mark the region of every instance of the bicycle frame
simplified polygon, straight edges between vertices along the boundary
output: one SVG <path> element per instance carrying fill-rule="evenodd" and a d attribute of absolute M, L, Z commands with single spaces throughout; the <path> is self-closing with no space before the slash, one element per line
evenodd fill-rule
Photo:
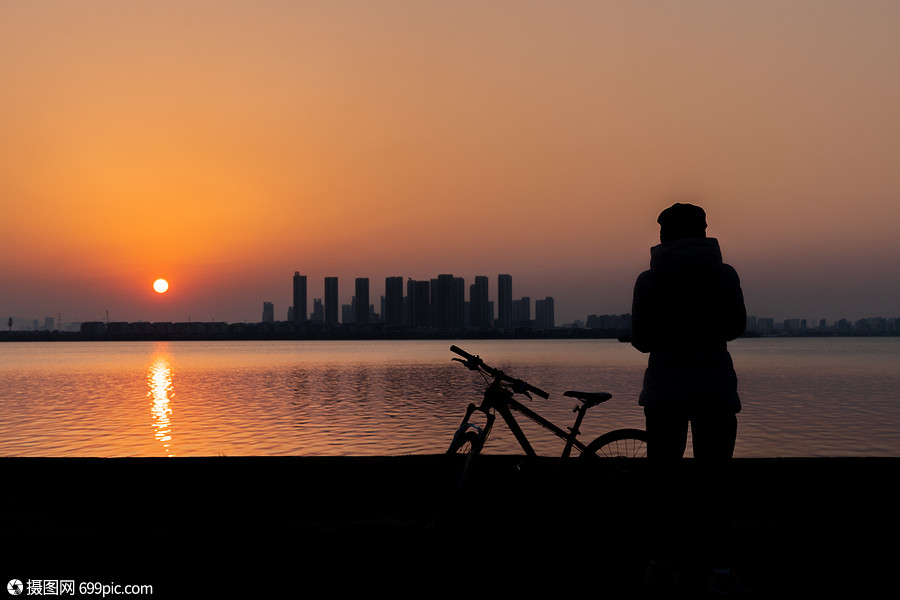
<path fill-rule="evenodd" d="M 529 398 L 532 393 L 545 398 L 549 397 L 548 393 L 521 380 L 510 377 L 501 371 L 485 364 L 479 356 L 470 354 L 455 346 L 451 346 L 451 351 L 464 358 L 452 358 L 471 370 L 479 372 L 486 379 L 491 378 L 485 390 L 480 404 L 470 403 L 460 424 L 457 428 L 447 451 L 448 455 L 459 453 L 468 455 L 459 484 L 464 484 L 473 461 L 481 453 L 499 414 L 530 461 L 536 460 L 538 456 L 515 417 L 513 412 L 518 412 L 566 442 L 558 464 L 562 464 L 570 455 L 573 447 L 579 451 L 581 457 L 595 460 L 609 458 L 633 459 L 645 456 L 647 436 L 645 431 L 631 428 L 622 428 L 608 431 L 586 445 L 578 439 L 579 429 L 588 409 L 609 400 L 613 395 L 606 392 L 567 391 L 562 395 L 578 399 L 581 403 L 572 409 L 576 414 L 575 423 L 566 431 L 515 399 L 515 394 L 522 394 Z M 476 411 L 486 416 L 483 428 L 470 421 Z"/>
<path fill-rule="evenodd" d="M 573 409 L 577 414 L 574 424 L 567 431 L 546 419 L 514 398 L 513 392 L 502 385 L 500 379 L 496 376 L 486 389 L 481 404 L 470 403 L 457 432 L 465 431 L 469 426 L 480 429 L 479 436 L 482 446 L 487 439 L 493 426 L 496 417 L 495 412 L 500 415 L 525 453 L 530 458 L 536 458 L 537 454 L 514 416 L 513 411 L 518 412 L 567 442 L 566 443 L 560 459 L 568 458 L 573 447 L 581 451 L 585 451 L 586 445 L 577 439 L 579 428 L 590 405 L 585 402 Z M 484 414 L 486 419 L 484 427 L 480 428 L 470 423 L 470 419 L 476 411 Z"/>

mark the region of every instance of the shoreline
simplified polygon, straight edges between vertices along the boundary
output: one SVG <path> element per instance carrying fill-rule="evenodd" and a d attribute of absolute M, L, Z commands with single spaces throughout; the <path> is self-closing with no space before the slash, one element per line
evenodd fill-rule
<path fill-rule="evenodd" d="M 549 340 L 614 339 L 627 344 L 630 340 L 630 331 L 620 329 L 560 328 L 542 330 L 529 327 L 481 330 L 470 329 L 422 330 L 377 326 L 349 326 L 333 328 L 307 328 L 289 325 L 284 327 L 270 327 L 265 324 L 195 323 L 165 323 L 127 324 L 133 327 L 110 331 L 98 328 L 81 331 L 0 331 L 0 342 L 150 342 L 173 341 L 356 341 L 475 340 Z M 740 337 L 749 339 L 812 338 L 891 338 L 900 336 L 900 331 L 893 330 L 881 331 L 850 328 L 843 329 L 767 332 L 746 332 Z"/>
<path fill-rule="evenodd" d="M 2 504 L 2 531 L 15 550 L 0 576 L 26 578 L 101 580 L 155 584 L 158 597 L 196 584 L 231 590 L 237 572 L 255 579 L 255 585 L 296 591 L 314 582 L 412 596 L 424 580 L 428 589 L 440 589 L 465 573 L 486 590 L 532 589 L 582 579 L 602 596 L 630 595 L 646 562 L 645 520 L 638 506 L 646 496 L 646 464 L 641 462 L 612 481 L 571 459 L 555 470 L 556 459 L 540 459 L 534 469 L 516 470 L 523 457 L 498 455 L 479 456 L 477 477 L 467 497 L 455 487 L 459 458 L 445 455 L 412 455 L 389 457 L 42 458 L 0 458 L 0 470 L 6 483 Z M 734 471 L 740 492 L 732 499 L 739 571 L 748 587 L 765 595 L 843 590 L 852 593 L 880 589 L 892 572 L 893 553 L 879 547 L 900 532 L 893 482 L 900 473 L 900 458 L 734 459 Z M 491 557 L 491 564 L 470 570 L 480 557 Z M 515 573 L 511 579 L 497 575 L 507 569 Z"/>

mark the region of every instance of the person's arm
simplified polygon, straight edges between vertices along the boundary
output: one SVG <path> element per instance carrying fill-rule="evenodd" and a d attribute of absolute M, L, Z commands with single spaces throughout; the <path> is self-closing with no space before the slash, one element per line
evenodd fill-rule
<path fill-rule="evenodd" d="M 725 265 L 726 269 L 727 293 L 727 309 L 725 325 L 726 340 L 730 341 L 739 337 L 745 332 L 747 317 L 744 299 L 738 274 L 732 267 Z"/>
<path fill-rule="evenodd" d="M 652 348 L 652 327 L 650 323 L 650 317 L 651 311 L 649 307 L 650 301 L 649 285 L 650 281 L 650 272 L 644 272 L 637 279 L 634 287 L 631 320 L 631 344 L 639 351 L 645 353 L 650 352 Z"/>

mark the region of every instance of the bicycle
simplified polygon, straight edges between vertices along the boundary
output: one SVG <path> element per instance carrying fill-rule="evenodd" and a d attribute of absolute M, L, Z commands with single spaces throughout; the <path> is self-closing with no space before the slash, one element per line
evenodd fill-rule
<path fill-rule="evenodd" d="M 468 454 L 461 481 L 465 480 L 473 460 L 482 450 L 490 434 L 497 414 L 501 416 L 528 458 L 532 459 L 538 456 L 513 414 L 513 410 L 540 425 L 566 442 L 560 458 L 560 463 L 570 456 L 573 448 L 579 450 L 581 458 L 593 460 L 646 458 L 647 436 L 644 430 L 629 428 L 617 429 L 603 434 L 587 444 L 578 439 L 579 429 L 588 409 L 609 400 L 613 395 L 606 392 L 565 391 L 563 395 L 581 401 L 572 409 L 576 414 L 574 424 L 566 430 L 556 425 L 515 399 L 515 395 L 520 394 L 531 400 L 531 393 L 547 400 L 548 393 L 520 379 L 512 377 L 500 370 L 489 366 L 479 357 L 452 345 L 449 349 L 463 358 L 452 358 L 470 369 L 479 373 L 488 381 L 481 404 L 470 403 L 448 449 L 447 454 Z M 480 426 L 470 421 L 476 411 L 484 414 L 484 424 Z"/>

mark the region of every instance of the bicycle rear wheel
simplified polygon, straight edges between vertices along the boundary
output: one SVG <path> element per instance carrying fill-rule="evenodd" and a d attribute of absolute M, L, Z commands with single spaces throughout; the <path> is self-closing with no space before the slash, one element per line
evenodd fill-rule
<path fill-rule="evenodd" d="M 622 459 L 645 458 L 647 453 L 647 436 L 645 431 L 637 429 L 619 429 L 603 434 L 591 442 L 582 453 L 581 457 L 594 459 L 615 458 Z"/>

